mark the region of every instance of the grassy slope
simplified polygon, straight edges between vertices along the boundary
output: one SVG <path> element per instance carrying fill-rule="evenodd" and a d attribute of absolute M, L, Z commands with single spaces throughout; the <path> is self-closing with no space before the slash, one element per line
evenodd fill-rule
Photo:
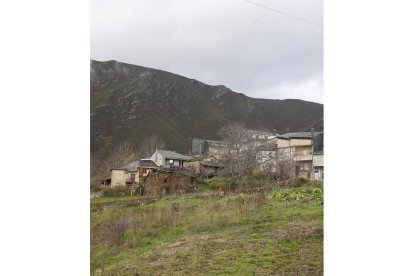
<path fill-rule="evenodd" d="M 323 206 L 318 199 L 298 196 L 298 187 L 265 195 L 261 194 L 229 196 L 222 198 L 170 197 L 149 205 L 131 204 L 139 198 L 98 199 L 91 202 L 91 273 L 108 275 L 115 273 L 119 275 L 183 275 L 245 275 L 298 272 L 314 275 L 322 274 L 323 260 Z M 284 201 L 285 195 L 290 195 L 290 201 Z M 107 204 L 107 208 L 94 208 Z"/>

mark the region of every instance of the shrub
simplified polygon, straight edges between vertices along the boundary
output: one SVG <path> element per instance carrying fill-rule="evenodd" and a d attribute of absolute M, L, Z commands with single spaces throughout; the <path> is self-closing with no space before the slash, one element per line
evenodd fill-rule
<path fill-rule="evenodd" d="M 103 190 L 101 186 L 100 188 L 100 185 L 91 185 L 91 192 L 99 192 Z"/>
<path fill-rule="evenodd" d="M 306 178 L 300 177 L 295 179 L 294 178 L 294 182 L 296 187 L 300 187 L 309 183 L 310 180 Z"/>
<path fill-rule="evenodd" d="M 212 178 L 207 181 L 208 187 L 210 189 L 216 191 L 222 186 L 225 190 L 228 190 L 229 186 L 231 188 L 235 188 L 232 186 L 234 186 L 228 178 L 220 177 L 216 177 Z"/>
<path fill-rule="evenodd" d="M 284 187 L 288 188 L 301 187 L 309 184 L 311 180 L 310 180 L 306 178 L 300 177 L 298 178 L 281 181 L 279 183 L 279 187 Z"/>
<path fill-rule="evenodd" d="M 323 180 L 310 180 L 309 182 L 309 186 L 310 185 L 314 187 L 323 188 Z"/>
<path fill-rule="evenodd" d="M 126 187 L 122 186 L 117 186 L 114 188 L 110 188 L 103 190 L 103 196 L 106 197 L 107 197 L 126 196 L 130 194 L 129 190 Z"/>
<path fill-rule="evenodd" d="M 282 188 L 275 190 L 272 194 L 272 198 L 276 199 L 276 200 L 281 202 L 290 201 L 301 200 L 305 199 L 322 201 L 323 199 L 323 191 L 321 188 L 309 186 L 303 186 L 305 187 L 295 188 Z"/>

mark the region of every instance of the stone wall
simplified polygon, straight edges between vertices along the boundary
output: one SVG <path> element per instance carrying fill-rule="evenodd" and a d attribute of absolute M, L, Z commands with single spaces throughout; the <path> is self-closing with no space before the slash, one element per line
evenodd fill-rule
<path fill-rule="evenodd" d="M 150 172 L 142 184 L 144 186 L 145 194 L 159 195 L 168 194 L 183 194 L 188 193 L 195 192 L 197 188 L 197 178 L 178 172 L 159 171 Z"/>

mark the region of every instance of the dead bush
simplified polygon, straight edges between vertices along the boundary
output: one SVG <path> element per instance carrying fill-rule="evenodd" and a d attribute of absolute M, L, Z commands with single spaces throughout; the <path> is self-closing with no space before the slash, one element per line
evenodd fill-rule
<path fill-rule="evenodd" d="M 310 183 L 310 180 L 306 178 L 300 177 L 299 178 L 291 179 L 287 180 L 279 181 L 279 187 L 282 188 L 291 188 L 300 187 L 306 185 Z"/>

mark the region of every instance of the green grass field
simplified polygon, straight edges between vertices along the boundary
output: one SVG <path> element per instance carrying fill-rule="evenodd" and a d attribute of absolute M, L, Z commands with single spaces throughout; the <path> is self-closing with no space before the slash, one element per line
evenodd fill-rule
<path fill-rule="evenodd" d="M 323 275 L 323 190 L 312 186 L 278 189 L 267 193 L 241 194 L 222 197 L 172 196 L 164 198 L 153 203 L 149 203 L 150 197 L 132 197 L 91 199 L 91 275 Z"/>

